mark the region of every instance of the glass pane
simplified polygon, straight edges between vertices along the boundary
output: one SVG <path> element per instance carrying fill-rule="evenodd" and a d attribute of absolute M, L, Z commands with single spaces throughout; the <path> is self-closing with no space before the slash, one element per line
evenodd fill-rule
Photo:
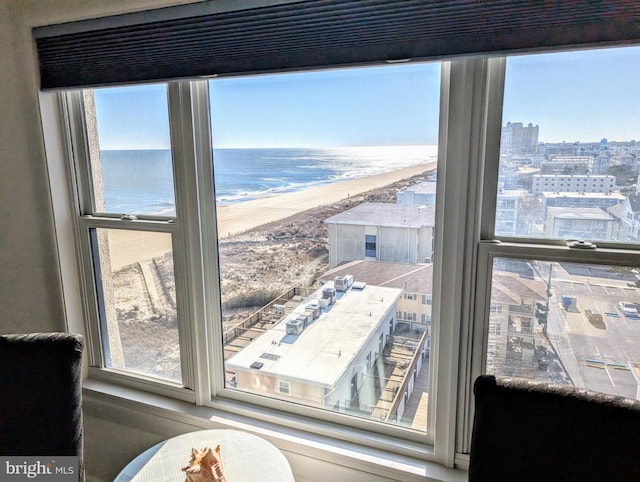
<path fill-rule="evenodd" d="M 640 144 L 636 142 L 640 128 L 640 96 L 634 81 L 640 47 L 620 48 L 508 57 L 506 71 L 495 231 L 497 235 L 597 241 L 637 242 L 640 213 L 638 206 L 638 179 Z M 613 72 L 627 72 L 623 75 L 612 75 Z"/>
<path fill-rule="evenodd" d="M 175 203 L 166 86 L 162 84 L 141 86 L 88 90 L 84 91 L 85 112 L 88 135 L 95 211 L 124 214 L 140 214 L 166 216 L 175 216 Z"/>
<path fill-rule="evenodd" d="M 152 232 L 97 228 L 91 230 L 104 348 L 107 366 L 125 369 L 176 381 L 181 381 L 180 355 L 176 307 L 175 282 L 171 234 Z"/>
<path fill-rule="evenodd" d="M 431 296 L 440 68 L 438 64 L 414 65 L 214 80 L 210 82 L 223 318 L 226 386 L 232 389 L 426 431 L 427 417 L 431 305 L 422 303 L 423 296 Z"/>
<path fill-rule="evenodd" d="M 521 377 L 575 386 L 640 400 L 640 272 L 634 267 L 605 266 L 556 262 L 496 258 L 493 265 L 490 318 L 486 372 L 497 375 Z"/>

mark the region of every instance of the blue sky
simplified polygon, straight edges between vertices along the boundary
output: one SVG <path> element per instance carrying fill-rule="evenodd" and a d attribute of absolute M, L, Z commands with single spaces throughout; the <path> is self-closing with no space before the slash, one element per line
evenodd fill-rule
<path fill-rule="evenodd" d="M 210 82 L 214 147 L 299 147 L 437 144 L 440 70 L 438 63 L 416 63 L 356 69 L 215 79 Z M 503 117 L 503 121 L 530 123 L 540 126 L 540 142 L 595 142 L 606 136 L 609 140 L 640 140 L 640 47 L 511 57 L 508 62 Z M 169 131 L 165 89 L 161 84 L 135 87 L 96 89 L 96 97 L 100 142 L 102 149 L 169 148 Z"/>
<path fill-rule="evenodd" d="M 596 142 L 603 138 L 619 141 L 640 140 L 640 46 L 630 48 L 608 49 L 510 57 L 507 62 L 503 111 L 503 126 L 507 121 L 539 124 L 539 140 L 547 142 Z"/>

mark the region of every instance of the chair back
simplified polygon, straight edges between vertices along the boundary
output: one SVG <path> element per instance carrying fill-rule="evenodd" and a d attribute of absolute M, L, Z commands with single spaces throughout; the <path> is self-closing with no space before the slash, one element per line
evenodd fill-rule
<path fill-rule="evenodd" d="M 470 455 L 469 478 L 470 482 L 531 481 L 640 481 L 640 402 L 568 386 L 552 385 L 520 379 L 502 378 L 486 375 L 478 378 L 474 384 L 475 408 Z"/>
<path fill-rule="evenodd" d="M 81 360 L 84 347 L 84 339 L 81 335 L 65 333 L 38 333 L 32 334 L 0 336 L 0 456 L 78 456 L 82 469 L 83 441 L 81 399 Z"/>

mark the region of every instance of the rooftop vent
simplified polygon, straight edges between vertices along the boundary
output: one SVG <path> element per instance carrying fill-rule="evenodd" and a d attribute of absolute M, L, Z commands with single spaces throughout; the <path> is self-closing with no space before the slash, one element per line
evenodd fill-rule
<path fill-rule="evenodd" d="M 269 353 L 262 353 L 264 354 L 260 355 L 260 358 L 269 359 L 267 360 L 277 361 L 280 357 L 280 356 L 275 354 Z M 253 362 L 256 363 L 261 363 L 259 362 Z"/>

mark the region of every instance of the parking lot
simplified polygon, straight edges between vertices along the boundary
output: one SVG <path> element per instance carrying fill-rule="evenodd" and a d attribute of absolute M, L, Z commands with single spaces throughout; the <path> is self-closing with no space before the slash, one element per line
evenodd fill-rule
<path fill-rule="evenodd" d="M 638 288 L 628 286 L 628 282 L 611 278 L 598 278 L 572 275 L 555 268 L 551 289 L 550 307 L 547 334 L 562 361 L 567 373 L 575 385 L 600 391 L 632 398 L 636 397 L 637 384 L 629 368 L 632 362 L 640 363 L 640 315 L 633 316 L 625 315 L 619 305 L 621 301 L 640 303 L 640 292 Z M 585 310 L 598 310 L 602 315 L 602 322 L 590 322 L 585 314 Z M 575 297 L 575 305 L 567 307 L 562 302 L 563 298 Z"/>

